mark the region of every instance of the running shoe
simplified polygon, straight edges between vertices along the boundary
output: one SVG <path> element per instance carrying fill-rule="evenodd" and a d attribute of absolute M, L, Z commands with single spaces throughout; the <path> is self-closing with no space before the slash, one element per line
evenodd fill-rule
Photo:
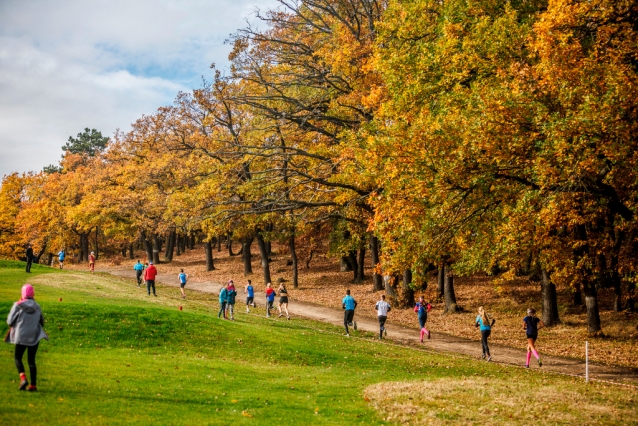
<path fill-rule="evenodd" d="M 487 359 L 487 362 L 491 362 L 492 358 L 490 355 Z"/>
<path fill-rule="evenodd" d="M 27 389 L 27 387 L 29 384 L 27 380 L 26 379 L 22 381 L 21 381 L 20 385 L 19 390 L 23 391 Z"/>
<path fill-rule="evenodd" d="M 355 322 L 354 321 L 353 326 L 354 330 L 357 330 L 357 323 Z"/>
<path fill-rule="evenodd" d="M 525 368 L 528 368 L 529 370 L 530 367 L 528 363 L 527 365 L 526 363 Z"/>
<path fill-rule="evenodd" d="M 486 356 L 483 352 L 481 359 L 485 359 L 486 357 Z"/>
<path fill-rule="evenodd" d="M 287 320 L 290 320 L 290 316 L 287 316 Z"/>
<path fill-rule="evenodd" d="M 387 337 L 387 329 L 386 331 L 385 326 L 383 330 L 383 335 Z"/>
<path fill-rule="evenodd" d="M 542 367 L 542 362 L 540 358 L 538 358 L 538 363 L 539 367 Z"/>
<path fill-rule="evenodd" d="M 349 333 L 345 333 L 344 336 L 350 337 Z"/>
<path fill-rule="evenodd" d="M 431 332 L 430 330 L 427 334 L 428 338 L 428 340 L 431 339 Z"/>
<path fill-rule="evenodd" d="M 32 385 L 30 385 L 27 389 L 27 391 L 32 392 L 33 392 L 37 391 L 37 387 Z"/>
<path fill-rule="evenodd" d="M 278 318 L 283 316 L 283 314 L 279 314 L 278 317 Z"/>

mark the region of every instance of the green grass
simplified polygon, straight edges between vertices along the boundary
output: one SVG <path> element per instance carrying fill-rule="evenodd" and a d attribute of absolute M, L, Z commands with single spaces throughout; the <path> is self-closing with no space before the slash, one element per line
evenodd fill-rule
<path fill-rule="evenodd" d="M 178 300 L 176 289 L 158 286 L 159 298 L 149 298 L 129 280 L 53 269 L 35 265 L 30 275 L 23 273 L 23 263 L 0 261 L 0 314 L 5 317 L 27 278 L 36 287 L 36 299 L 42 306 L 51 340 L 41 344 L 38 355 L 39 393 L 17 392 L 18 376 L 13 363 L 13 346 L 3 345 L 0 358 L 0 424 L 18 424 L 27 420 L 34 424 L 245 424 L 383 424 L 387 418 L 403 422 L 435 420 L 439 422 L 461 422 L 468 414 L 427 409 L 416 416 L 397 417 L 392 411 L 403 409 L 377 403 L 384 382 L 412 382 L 425 379 L 434 383 L 443 380 L 458 382 L 468 378 L 495 383 L 519 382 L 538 387 L 547 386 L 572 392 L 587 391 L 592 404 L 608 400 L 609 411 L 596 411 L 596 418 L 585 410 L 577 423 L 613 423 L 628 410 L 635 415 L 624 423 L 636 422 L 636 406 L 627 400 L 636 392 L 626 389 L 585 384 L 575 379 L 495 365 L 376 342 L 369 336 L 346 339 L 338 328 L 326 324 L 303 320 L 283 321 L 239 313 L 237 322 L 217 320 L 215 296 L 191 293 L 188 301 Z M 465 396 L 456 403 L 476 411 L 489 405 L 485 398 L 498 398 L 499 390 L 475 402 Z M 428 399 L 420 397 L 419 408 L 428 407 Z M 510 423 L 522 422 L 523 418 L 504 417 Z M 405 392 L 395 398 L 411 401 Z M 507 408 L 501 408 L 499 415 L 505 416 Z M 550 410 L 539 410 L 540 418 Z"/>

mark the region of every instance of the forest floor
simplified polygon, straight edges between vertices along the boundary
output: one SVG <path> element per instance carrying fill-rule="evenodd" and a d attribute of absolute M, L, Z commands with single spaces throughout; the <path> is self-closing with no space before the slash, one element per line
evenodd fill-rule
<path fill-rule="evenodd" d="M 526 342 L 521 322 L 529 306 L 541 310 L 540 285 L 523 278 L 510 281 L 501 281 L 488 276 L 460 277 L 455 278 L 455 288 L 458 305 L 464 309 L 462 313 L 450 315 L 443 315 L 444 304 L 436 300 L 436 283 L 433 275 L 427 289 L 416 293 L 417 297 L 422 294 L 432 303 L 433 308 L 429 315 L 427 327 L 436 335 L 465 338 L 475 342 L 474 355 L 480 356 L 480 334 L 473 325 L 478 307 L 483 306 L 497 321 L 490 338 L 491 344 L 524 350 Z M 638 368 L 638 313 L 625 311 L 616 314 L 612 309 L 613 291 L 601 290 L 599 294 L 600 315 L 605 337 L 590 337 L 587 333 L 585 307 L 573 307 L 571 290 L 558 288 L 558 298 L 561 324 L 540 330 L 537 346 L 540 353 L 583 361 L 585 357 L 585 341 L 589 341 L 589 360 L 605 364 Z M 315 254 L 307 270 L 304 261 L 299 261 L 299 289 L 292 288 L 292 267 L 287 265 L 290 255 L 285 247 L 273 244 L 271 275 L 274 287 L 279 278 L 284 279 L 289 291 L 292 308 L 296 302 L 304 302 L 304 309 L 308 310 L 317 305 L 341 310 L 341 300 L 348 288 L 358 302 L 357 315 L 374 319 L 374 306 L 381 293 L 372 291 L 372 270 L 370 257 L 366 257 L 366 281 L 361 284 L 351 284 L 353 272 L 339 272 L 338 259 L 328 255 L 325 249 Z M 158 265 L 158 270 L 166 284 L 177 284 L 177 275 L 182 267 L 188 275 L 190 283 L 221 283 L 233 278 L 241 294 L 246 279 L 251 279 L 257 291 L 265 288 L 259 256 L 253 253 L 253 275 L 244 277 L 241 256 L 230 256 L 225 246 L 221 251 L 214 250 L 215 271 L 206 272 L 203 246 L 197 246 L 195 250 L 187 250 L 184 254 L 174 257 L 173 262 Z M 133 261 L 117 256 L 98 261 L 98 270 L 122 275 L 121 271 L 132 271 Z M 388 324 L 397 324 L 414 329 L 419 324 L 412 309 L 393 309 L 388 318 Z M 144 251 L 136 251 L 135 258 L 145 259 Z M 72 269 L 85 269 L 79 265 L 67 265 Z M 239 251 L 239 244 L 235 244 L 234 250 Z M 320 315 L 327 316 L 327 311 Z"/>

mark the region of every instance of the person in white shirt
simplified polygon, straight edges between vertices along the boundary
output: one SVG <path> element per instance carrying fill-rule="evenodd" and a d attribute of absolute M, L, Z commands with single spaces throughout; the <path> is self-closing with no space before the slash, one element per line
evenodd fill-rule
<path fill-rule="evenodd" d="M 380 327 L 380 339 L 382 339 L 384 335 L 388 335 L 385 328 L 385 322 L 387 318 L 387 314 L 391 309 L 390 305 L 385 301 L 385 296 L 383 293 L 380 300 L 376 303 L 375 308 L 377 311 L 378 319 Z"/>

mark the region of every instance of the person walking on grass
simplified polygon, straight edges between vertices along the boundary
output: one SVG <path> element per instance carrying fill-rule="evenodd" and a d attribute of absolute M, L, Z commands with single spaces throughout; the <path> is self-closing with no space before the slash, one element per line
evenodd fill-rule
<path fill-rule="evenodd" d="M 92 251 L 89 256 L 89 268 L 92 274 L 93 273 L 94 273 L 95 264 L 96 258 L 94 252 Z"/>
<path fill-rule="evenodd" d="M 346 296 L 342 300 L 342 307 L 345 311 L 344 312 L 344 321 L 345 335 L 349 337 L 349 326 L 353 326 L 354 330 L 357 330 L 357 324 L 353 320 L 355 311 L 357 304 L 356 300 L 352 297 L 349 288 L 346 291 Z"/>
<path fill-rule="evenodd" d="M 250 313 L 249 307 L 252 306 L 256 309 L 256 305 L 254 301 L 254 289 L 251 283 L 251 280 L 247 280 L 247 285 L 246 285 L 244 293 L 246 294 L 246 313 Z"/>
<path fill-rule="evenodd" d="M 426 334 L 429 340 L 431 338 L 431 334 L 429 330 L 425 326 L 427 321 L 428 313 L 431 309 L 431 304 L 425 301 L 422 295 L 419 300 L 415 305 L 414 310 L 417 314 L 420 327 L 420 341 L 422 344 Z"/>
<path fill-rule="evenodd" d="M 538 353 L 535 347 L 535 343 L 538 336 L 538 331 L 545 326 L 543 322 L 538 318 L 537 319 L 535 309 L 531 308 L 527 310 L 527 316 L 523 320 L 523 327 L 526 331 L 527 340 L 528 344 L 527 345 L 526 368 L 528 369 L 532 353 L 537 360 L 539 367 L 542 367 L 542 362 Z"/>
<path fill-rule="evenodd" d="M 187 282 L 188 274 L 184 273 L 184 269 L 181 269 L 179 275 L 178 273 L 178 278 L 180 285 L 181 294 L 183 299 L 187 298 L 186 297 L 184 289 Z"/>
<path fill-rule="evenodd" d="M 149 262 L 149 265 L 144 272 L 144 278 L 146 282 L 148 296 L 150 296 L 151 288 L 152 288 L 154 297 L 157 297 L 155 285 L 155 279 L 157 274 L 157 270 L 153 263 L 154 262 Z"/>
<path fill-rule="evenodd" d="M 36 355 L 39 345 L 40 340 L 44 339 L 48 340 L 48 335 L 43 331 L 44 319 L 40 306 L 34 299 L 34 288 L 29 284 L 25 284 L 22 288 L 21 293 L 22 297 L 19 301 L 15 302 L 9 313 L 7 320 L 10 330 L 4 341 L 15 345 L 15 352 L 14 356 L 15 362 L 20 378 L 20 385 L 19 390 L 37 391 L 37 378 Z M 29 366 L 31 379 L 31 385 L 27 380 L 24 365 L 22 361 L 25 350 L 27 353 L 27 361 Z"/>
<path fill-rule="evenodd" d="M 65 255 L 66 257 L 65 250 L 63 249 L 58 253 L 59 263 L 59 269 L 63 269 L 64 265 Z"/>
<path fill-rule="evenodd" d="M 223 319 L 227 319 L 226 311 L 227 299 L 227 283 L 223 283 L 219 295 L 220 310 L 218 314 L 218 318 L 219 318 L 223 315 Z"/>
<path fill-rule="evenodd" d="M 26 272 L 28 273 L 32 272 L 30 271 L 32 264 L 32 263 L 35 257 L 33 253 L 33 249 L 31 244 L 28 244 L 26 251 Z"/>
<path fill-rule="evenodd" d="M 144 271 L 145 267 L 144 266 L 138 258 L 138 262 L 134 265 L 134 269 L 136 273 L 136 278 L 138 286 L 139 287 L 141 287 L 142 279 L 142 275 Z"/>
<path fill-rule="evenodd" d="M 278 291 L 280 297 L 278 307 L 278 311 L 279 313 L 278 317 L 282 317 L 284 310 L 288 320 L 290 320 L 290 316 L 287 308 L 289 303 L 287 290 L 285 286 L 282 281 L 277 291 Z"/>
<path fill-rule="evenodd" d="M 385 323 L 387 319 L 387 313 L 391 311 L 391 307 L 385 300 L 386 298 L 384 294 L 382 294 L 379 301 L 376 303 L 375 308 L 377 312 L 378 319 L 380 327 L 380 333 L 379 338 L 382 339 L 384 335 L 387 335 L 387 332 L 385 328 Z"/>
<path fill-rule="evenodd" d="M 275 298 L 276 293 L 272 287 L 271 283 L 267 283 L 266 290 L 266 318 L 270 317 L 270 312 L 273 307 L 273 305 Z"/>
<path fill-rule="evenodd" d="M 229 319 L 235 321 L 234 314 L 234 307 L 236 302 L 236 298 L 237 292 L 233 280 L 229 280 L 227 290 L 227 304 L 226 308 L 228 312 L 228 316 L 231 318 Z"/>
<path fill-rule="evenodd" d="M 487 359 L 488 363 L 492 359 L 488 345 L 488 339 L 491 333 L 491 327 L 495 324 L 495 319 L 490 318 L 482 306 L 478 308 L 478 315 L 475 321 L 475 327 L 480 327 L 481 338 L 482 348 L 482 359 Z"/>

